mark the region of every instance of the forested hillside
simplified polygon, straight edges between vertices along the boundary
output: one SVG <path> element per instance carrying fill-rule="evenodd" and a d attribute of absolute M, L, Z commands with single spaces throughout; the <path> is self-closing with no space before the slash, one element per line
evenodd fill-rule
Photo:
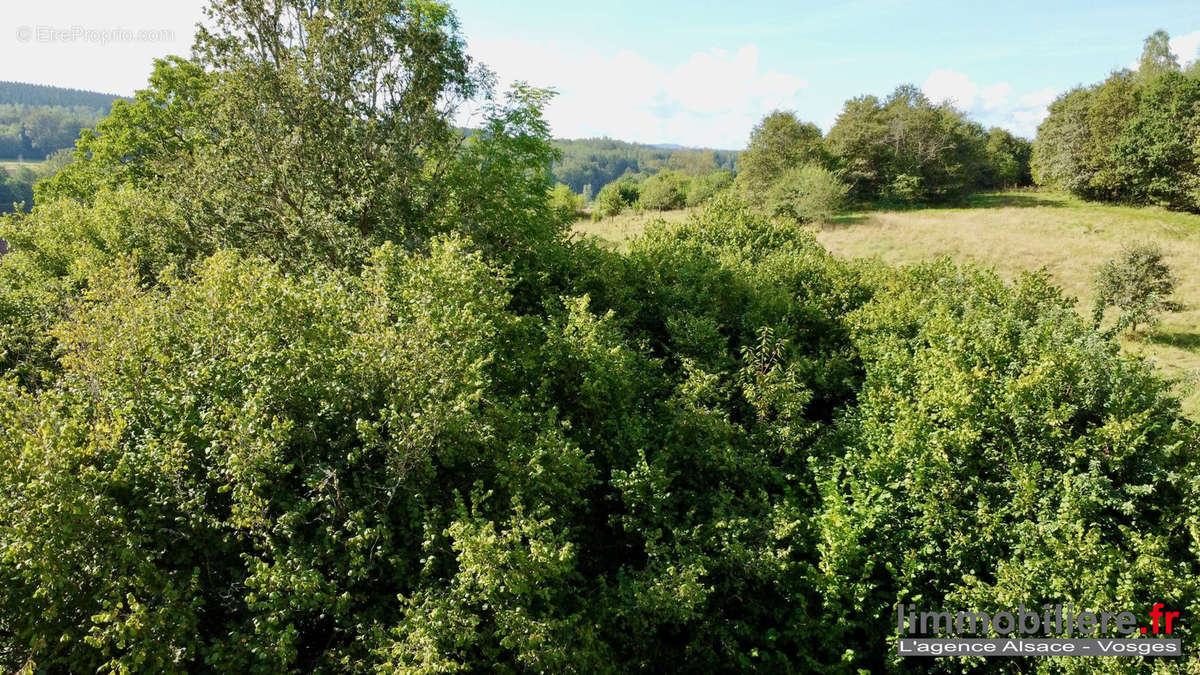
<path fill-rule="evenodd" d="M 901 658 L 896 652 L 896 603 L 933 611 L 1001 611 L 1059 603 L 1111 612 L 1166 605 L 1186 617 L 1200 616 L 1200 434 L 1151 363 L 1128 355 L 1041 271 L 1007 284 L 992 271 L 943 260 L 901 268 L 835 257 L 772 203 L 808 204 L 815 185 L 887 199 L 949 200 L 994 178 L 985 130 L 903 88 L 886 100 L 855 99 L 827 139 L 786 114 L 763 121 L 755 138 L 786 137 L 796 144 L 752 143 L 765 171 L 712 191 L 686 223 L 653 227 L 621 252 L 573 235 L 554 199 L 554 146 L 543 112 L 552 92 L 518 84 L 505 93 L 468 53 L 453 10 L 430 0 L 220 0 L 189 57 L 158 60 L 148 85 L 82 135 L 72 162 L 38 185 L 34 210 L 0 218 L 11 251 L 0 258 L 0 670 L 61 673 L 305 673 L 952 672 L 1023 668 L 1029 662 Z M 1175 625 L 1186 654 L 1168 663 L 1148 657 L 1044 659 L 1046 672 L 1200 669 L 1200 632 L 1190 620 Z M 702 176 L 733 180 L 701 154 L 678 157 L 702 163 L 637 179 L 638 198 L 666 204 L 689 198 Z M 488 112 L 478 134 L 464 135 L 454 121 L 468 103 Z"/>
<path fill-rule="evenodd" d="M 81 130 L 92 126 L 109 111 L 113 102 L 122 97 L 102 93 L 14 82 L 0 82 L 0 159 L 12 159 L 39 160 L 60 149 L 72 147 Z"/>
<path fill-rule="evenodd" d="M 594 196 L 601 188 L 627 174 L 647 174 L 667 170 L 681 171 L 691 175 L 709 174 L 720 169 L 730 171 L 734 169 L 737 153 L 733 151 L 663 147 L 631 143 L 604 138 L 600 139 L 554 140 L 553 145 L 561 154 L 561 159 L 554 163 L 553 173 L 556 180 L 569 186 L 574 193 L 585 194 L 590 186 L 590 195 Z"/>

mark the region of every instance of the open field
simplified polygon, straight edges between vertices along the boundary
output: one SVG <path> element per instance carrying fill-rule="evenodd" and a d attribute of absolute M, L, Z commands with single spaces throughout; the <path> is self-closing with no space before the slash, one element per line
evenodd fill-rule
<path fill-rule="evenodd" d="M 850 257 L 874 257 L 893 264 L 905 264 L 945 256 L 989 266 L 1010 280 L 1023 271 L 1045 267 L 1067 293 L 1076 297 L 1081 312 L 1089 315 L 1092 301 L 1091 282 L 1096 267 L 1119 252 L 1123 243 L 1145 241 L 1160 243 L 1179 282 L 1175 299 L 1183 305 L 1183 311 L 1164 315 L 1160 326 L 1144 339 L 1123 342 L 1129 351 L 1146 355 L 1156 361 L 1168 376 L 1178 380 L 1177 390 L 1190 417 L 1200 416 L 1200 216 L 1150 208 L 1125 207 L 1083 202 L 1068 196 L 1039 192 L 1014 192 L 977 195 L 964 208 L 936 208 L 901 211 L 864 211 L 844 214 L 817 228 L 818 239 L 835 254 Z M 664 213 L 625 214 L 598 222 L 580 221 L 575 230 L 619 243 L 640 232 L 658 217 L 673 223 L 686 218 L 688 210 Z"/>
<path fill-rule="evenodd" d="M 36 171 L 44 164 L 44 160 L 32 161 L 21 161 L 10 159 L 2 159 L 0 162 L 0 168 L 10 173 L 15 170 L 23 166 L 24 166 Z"/>
<path fill-rule="evenodd" d="M 655 211 L 645 211 L 641 212 L 627 211 L 617 216 L 595 221 L 588 219 L 579 220 L 574 227 L 574 231 L 579 234 L 593 235 L 613 244 L 618 248 L 622 248 L 627 240 L 641 233 L 650 223 L 660 220 L 670 223 L 682 222 L 692 213 L 692 209 L 681 209 L 679 210 L 661 212 Z"/>

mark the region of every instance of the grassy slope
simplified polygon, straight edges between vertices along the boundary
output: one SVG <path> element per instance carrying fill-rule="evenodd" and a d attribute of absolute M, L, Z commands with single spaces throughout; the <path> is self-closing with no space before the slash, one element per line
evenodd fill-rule
<path fill-rule="evenodd" d="M 11 173 L 21 167 L 24 166 L 36 171 L 41 167 L 44 162 L 43 160 L 32 161 L 26 160 L 27 161 L 9 160 L 0 160 L 0 168 Z"/>
<path fill-rule="evenodd" d="M 1127 350 L 1151 357 L 1172 377 L 1180 380 L 1179 393 L 1190 416 L 1200 419 L 1200 216 L 1155 209 L 1090 204 L 1066 196 L 1045 193 L 1019 192 L 979 195 L 963 208 L 944 208 L 901 211 L 869 211 L 846 214 L 818 228 L 818 239 L 835 254 L 850 257 L 876 257 L 893 264 L 911 263 L 944 255 L 989 266 L 1006 278 L 1013 279 L 1022 271 L 1044 266 L 1067 293 L 1078 298 L 1080 311 L 1090 316 L 1092 272 L 1099 264 L 1119 253 L 1122 242 L 1151 241 L 1161 244 L 1180 283 L 1175 298 L 1185 306 L 1182 312 L 1165 315 L 1160 326 L 1144 340 L 1125 340 Z M 674 223 L 686 217 L 686 210 L 660 214 L 628 214 L 598 222 L 579 222 L 576 231 L 596 235 L 619 244 L 659 217 Z"/>

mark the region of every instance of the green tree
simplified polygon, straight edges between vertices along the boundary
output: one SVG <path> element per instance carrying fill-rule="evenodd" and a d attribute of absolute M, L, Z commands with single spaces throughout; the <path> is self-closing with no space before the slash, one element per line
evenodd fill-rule
<path fill-rule="evenodd" d="M 1032 151 L 1032 145 L 1029 141 L 1015 136 L 1003 129 L 994 128 L 989 131 L 985 150 L 987 158 L 991 188 L 1005 188 L 1029 185 L 1032 181 L 1030 162 Z"/>
<path fill-rule="evenodd" d="M 739 156 L 737 182 L 752 201 L 760 202 L 771 185 L 787 171 L 811 163 L 823 163 L 829 161 L 822 143 L 821 130 L 814 124 L 800 121 L 792 112 L 776 111 L 768 115 L 756 125 L 752 131 L 747 149 Z"/>
<path fill-rule="evenodd" d="M 1138 79 L 1143 82 L 1148 82 L 1159 76 L 1168 72 L 1179 72 L 1180 64 L 1170 48 L 1170 38 L 1167 32 L 1160 29 L 1153 33 L 1144 40 L 1142 53 L 1139 59 L 1137 75 Z"/>
<path fill-rule="evenodd" d="M 685 175 L 672 171 L 664 171 L 651 176 L 641 183 L 638 201 L 642 208 L 662 211 L 682 208 L 685 204 L 690 181 Z"/>
<path fill-rule="evenodd" d="M 899 86 L 884 102 L 870 95 L 848 101 L 827 137 L 827 146 L 836 159 L 843 178 L 850 184 L 852 196 L 859 199 L 895 199 L 903 201 L 945 201 L 986 185 L 989 168 L 986 151 L 987 136 L 980 126 L 968 120 L 950 105 L 934 105 L 914 85 Z"/>
<path fill-rule="evenodd" d="M 1152 325 L 1157 322 L 1159 313 L 1173 309 L 1175 305 L 1169 299 L 1174 291 L 1176 282 L 1164 259 L 1164 253 L 1156 244 L 1124 245 L 1122 253 L 1118 258 L 1106 262 L 1096 271 L 1094 292 L 1095 296 L 1093 316 L 1095 326 L 1099 329 L 1107 307 L 1115 307 L 1121 310 L 1113 330 L 1118 332 L 1127 328 L 1136 334 L 1139 325 Z"/>
<path fill-rule="evenodd" d="M 549 192 L 549 205 L 557 220 L 564 223 L 573 223 L 582 213 L 585 205 L 583 197 L 572 192 L 569 187 L 559 182 Z"/>
<path fill-rule="evenodd" d="M 707 202 L 732 185 L 734 181 L 733 174 L 726 170 L 719 170 L 703 176 L 694 177 L 689 184 L 686 199 L 686 206 L 697 206 Z"/>

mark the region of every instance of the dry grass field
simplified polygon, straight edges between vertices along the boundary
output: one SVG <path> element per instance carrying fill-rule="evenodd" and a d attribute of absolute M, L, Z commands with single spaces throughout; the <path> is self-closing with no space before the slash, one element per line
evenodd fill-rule
<path fill-rule="evenodd" d="M 4 170 L 11 173 L 21 167 L 24 166 L 36 171 L 41 167 L 44 162 L 43 160 L 34 161 L 0 160 L 0 169 Z"/>
<path fill-rule="evenodd" d="M 815 228 L 819 240 L 831 251 L 840 256 L 877 258 L 892 264 L 906 264 L 946 256 L 991 267 L 1010 280 L 1024 271 L 1045 267 L 1067 293 L 1077 298 L 1080 312 L 1090 315 L 1093 272 L 1102 262 L 1118 254 L 1123 243 L 1156 242 L 1166 251 L 1169 263 L 1179 282 L 1175 299 L 1184 306 L 1182 311 L 1164 315 L 1161 324 L 1147 335 L 1122 341 L 1128 351 L 1150 357 L 1177 383 L 1177 390 L 1191 418 L 1200 418 L 1200 215 L 1182 214 L 1161 209 L 1114 206 L 1083 202 L 1064 195 L 1038 192 L 1013 192 L 978 195 L 962 208 L 938 208 L 897 211 L 867 211 L 844 214 Z M 685 210 L 664 213 L 625 214 L 597 222 L 580 221 L 575 231 L 602 237 L 618 246 L 657 219 L 678 223 L 690 214 Z"/>

